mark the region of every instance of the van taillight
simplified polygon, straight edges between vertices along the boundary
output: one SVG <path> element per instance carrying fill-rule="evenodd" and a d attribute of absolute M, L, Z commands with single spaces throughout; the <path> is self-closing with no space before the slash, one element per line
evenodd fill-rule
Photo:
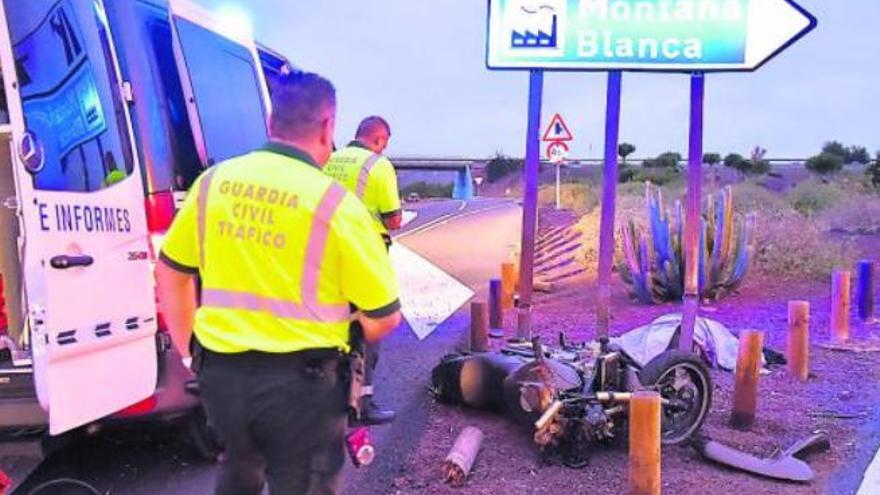
<path fill-rule="evenodd" d="M 160 251 L 162 242 L 165 233 L 171 225 L 173 221 L 175 213 L 175 203 L 173 195 L 171 191 L 166 191 L 146 195 L 145 203 L 151 255 L 153 260 L 157 260 Z M 157 318 L 158 327 L 160 331 L 167 331 L 167 327 L 161 311 L 157 311 Z M 158 298 L 158 293 L 156 297 L 157 308 L 161 308 Z"/>
<path fill-rule="evenodd" d="M 0 274 L 0 334 L 7 333 L 8 321 L 6 313 L 6 302 L 4 296 L 4 289 L 3 278 Z"/>
<path fill-rule="evenodd" d="M 168 230 L 173 221 L 175 213 L 175 205 L 173 193 L 170 191 L 147 194 L 145 201 L 148 229 L 151 234 L 156 233 L 163 233 Z"/>

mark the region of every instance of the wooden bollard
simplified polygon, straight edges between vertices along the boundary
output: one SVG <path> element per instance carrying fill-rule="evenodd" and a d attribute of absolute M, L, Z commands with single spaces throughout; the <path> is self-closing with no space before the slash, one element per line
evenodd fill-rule
<path fill-rule="evenodd" d="M 481 446 L 484 435 L 481 430 L 474 427 L 466 427 L 458 436 L 451 450 L 445 460 L 443 467 L 443 475 L 444 481 L 456 486 L 462 486 L 471 470 Z"/>
<path fill-rule="evenodd" d="M 490 348 L 489 345 L 489 313 L 487 303 L 482 301 L 475 301 L 471 303 L 471 323 L 470 328 L 471 352 L 488 352 Z"/>
<path fill-rule="evenodd" d="M 629 474 L 628 495 L 660 495 L 661 491 L 661 397 L 657 392 L 641 391 L 633 394 L 629 404 Z"/>
<path fill-rule="evenodd" d="M 788 370 L 790 375 L 804 381 L 808 380 L 810 368 L 809 362 L 810 336 L 809 328 L 810 312 L 810 304 L 806 301 L 790 301 L 788 307 L 788 317 L 789 329 L 787 347 Z"/>
<path fill-rule="evenodd" d="M 732 411 L 730 422 L 733 427 L 741 429 L 750 429 L 754 422 L 756 414 L 758 389 L 762 359 L 763 339 L 763 332 L 752 330 L 747 330 L 740 335 L 738 353 L 735 374 L 735 380 Z"/>
<path fill-rule="evenodd" d="M 869 260 L 861 260 L 857 266 L 857 299 L 858 314 L 862 322 L 871 323 L 875 322 L 874 313 L 875 300 L 874 287 L 874 273 L 875 265 L 873 261 Z"/>
<path fill-rule="evenodd" d="M 516 291 L 517 277 L 515 263 L 507 262 L 501 264 L 502 296 L 502 306 L 504 310 L 514 308 L 514 295 Z"/>
<path fill-rule="evenodd" d="M 831 331 L 832 339 L 837 343 L 846 343 L 849 339 L 849 325 L 851 301 L 851 273 L 848 271 L 835 271 L 832 277 L 831 300 Z"/>

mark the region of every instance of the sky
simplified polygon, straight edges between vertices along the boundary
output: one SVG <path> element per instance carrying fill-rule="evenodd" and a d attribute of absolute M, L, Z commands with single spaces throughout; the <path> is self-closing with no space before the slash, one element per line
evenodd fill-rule
<path fill-rule="evenodd" d="M 336 85 L 338 94 L 337 142 L 348 142 L 361 118 L 375 113 L 387 117 L 394 134 L 387 154 L 397 156 L 485 158 L 498 152 L 519 158 L 525 154 L 528 72 L 487 71 L 485 61 L 487 1 L 483 0 L 195 0 L 207 9 L 248 12 L 257 39 L 288 57 L 298 67 L 326 76 Z M 880 147 L 880 0 L 800 0 L 800 4 L 819 18 L 818 28 L 755 73 L 711 74 L 706 79 L 705 152 L 746 154 L 756 146 L 765 147 L 770 158 L 802 158 L 816 153 L 824 142 L 832 139 L 867 147 L 872 153 Z M 621 140 L 636 145 L 635 157 L 653 156 L 665 151 L 687 151 L 689 84 L 687 75 L 625 73 L 623 78 Z M 606 75 L 599 73 L 546 73 L 544 85 L 543 125 L 547 125 L 554 113 L 562 113 L 575 136 L 571 157 L 600 157 L 603 148 Z"/>

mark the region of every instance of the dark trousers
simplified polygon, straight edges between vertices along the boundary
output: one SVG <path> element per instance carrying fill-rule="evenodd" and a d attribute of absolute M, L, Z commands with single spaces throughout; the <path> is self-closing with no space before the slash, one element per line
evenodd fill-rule
<path fill-rule="evenodd" d="M 215 493 L 219 495 L 258 495 L 266 481 L 271 495 L 331 495 L 337 493 L 345 455 L 344 450 L 348 388 L 348 362 L 335 351 L 321 350 L 278 355 L 251 352 L 242 354 L 226 355 L 205 351 L 198 372 L 201 396 L 209 421 L 225 448 L 225 456 L 221 465 Z"/>
<path fill-rule="evenodd" d="M 363 335 L 363 330 L 361 324 L 355 320 L 350 327 L 352 348 L 357 351 L 363 354 L 365 362 L 364 371 L 364 386 L 372 387 L 375 373 L 379 358 L 380 342 L 371 343 L 367 343 Z"/>

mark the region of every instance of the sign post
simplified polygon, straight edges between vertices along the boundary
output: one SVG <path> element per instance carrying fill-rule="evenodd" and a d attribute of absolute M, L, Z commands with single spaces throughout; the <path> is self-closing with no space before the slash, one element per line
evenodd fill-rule
<path fill-rule="evenodd" d="M 618 150 L 622 76 L 621 71 L 611 71 L 608 75 L 604 161 L 602 206 L 600 225 L 597 315 L 597 334 L 604 348 L 609 335 L 611 296 L 611 283 L 614 253 L 614 227 L 618 173 Z"/>
<path fill-rule="evenodd" d="M 537 188 L 537 124 L 539 120 L 543 70 L 608 71 L 609 75 L 605 149 L 604 183 L 600 240 L 598 322 L 600 340 L 607 339 L 610 316 L 610 288 L 614 243 L 614 220 L 617 178 L 617 145 L 619 129 L 621 70 L 691 73 L 691 105 L 688 168 L 688 190 L 685 235 L 685 290 L 681 348 L 690 350 L 699 302 L 699 256 L 703 121 L 704 72 L 754 71 L 818 26 L 816 18 L 792 0 L 488 0 L 487 68 L 492 69 L 531 70 L 531 80 L 521 270 L 522 305 L 519 314 L 518 336 L 529 336 Z M 549 131 L 561 136 L 564 126 L 551 124 Z"/>
<path fill-rule="evenodd" d="M 572 141 L 574 137 L 560 114 L 555 114 L 543 136 L 543 141 L 548 142 L 546 153 L 546 158 L 555 166 L 556 184 L 555 196 L 556 202 L 556 210 L 561 209 L 561 200 L 560 196 L 561 182 L 561 167 L 565 160 L 570 149 L 566 142 Z"/>
<path fill-rule="evenodd" d="M 536 227 L 537 223 L 537 201 L 540 163 L 539 138 L 543 90 L 543 71 L 539 69 L 530 70 L 528 121 L 526 147 L 526 157 L 524 175 L 525 183 L 523 209 L 523 223 L 521 241 L 519 292 L 520 298 L 517 323 L 517 339 L 527 342 L 531 336 L 531 320 Z"/>
<path fill-rule="evenodd" d="M 703 73 L 694 73 L 691 77 L 690 126 L 687 183 L 686 213 L 684 239 L 685 271 L 683 299 L 683 316 L 678 348 L 689 352 L 692 350 L 694 332 L 699 305 L 700 292 L 698 271 L 702 230 L 701 213 L 701 199 L 703 143 L 704 78 Z"/>

